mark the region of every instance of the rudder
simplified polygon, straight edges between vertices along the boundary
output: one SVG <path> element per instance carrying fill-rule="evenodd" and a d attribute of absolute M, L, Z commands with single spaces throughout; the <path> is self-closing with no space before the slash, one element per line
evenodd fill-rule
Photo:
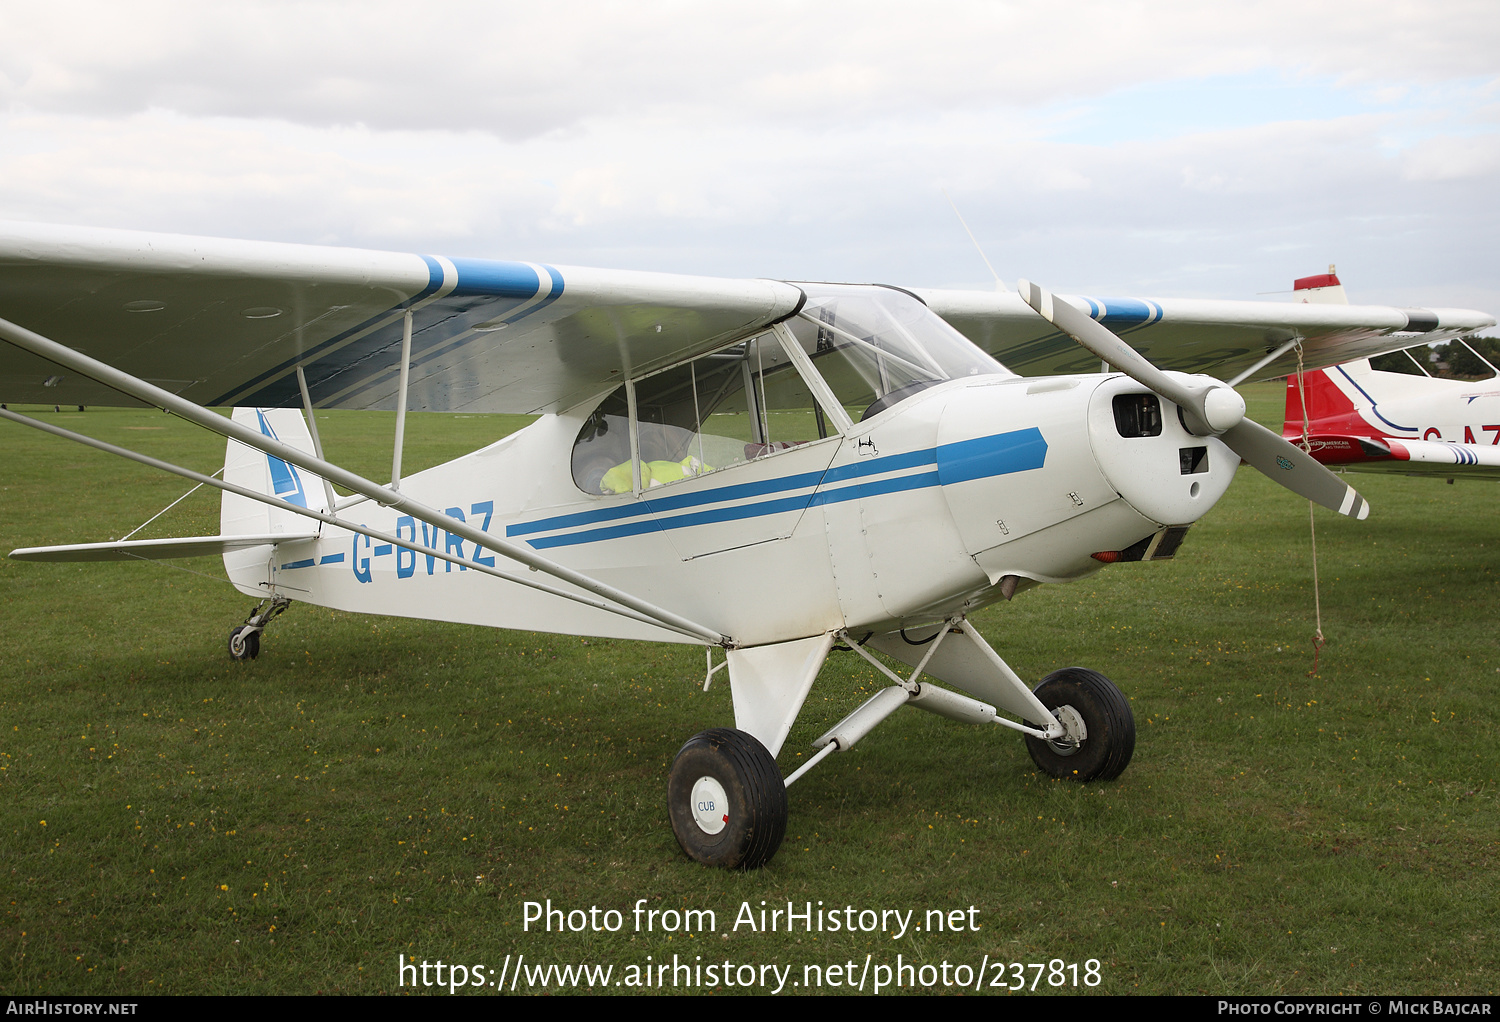
<path fill-rule="evenodd" d="M 322 478 L 232 439 L 227 442 L 224 481 L 277 498 L 287 503 L 326 513 L 328 509 Z M 220 533 L 225 536 L 279 534 L 304 534 L 319 527 L 316 520 L 225 490 L 221 504 Z M 310 432 L 300 409 L 235 407 L 232 414 L 233 421 L 309 455 L 315 454 Z M 252 592 L 266 576 L 270 547 L 258 546 L 224 553 L 226 571 L 237 586 Z"/>

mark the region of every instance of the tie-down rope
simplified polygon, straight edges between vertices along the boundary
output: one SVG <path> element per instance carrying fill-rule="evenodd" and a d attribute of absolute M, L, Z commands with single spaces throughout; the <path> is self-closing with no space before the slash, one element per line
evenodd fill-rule
<path fill-rule="evenodd" d="M 1314 658 L 1312 668 L 1308 676 L 1317 676 L 1319 655 L 1326 642 L 1321 627 L 1321 613 L 1316 544 L 1314 502 L 1309 499 L 1309 515 L 1315 607 L 1315 632 L 1313 640 Z M 1310 454 L 1310 425 L 1307 407 L 1304 372 L 1304 355 L 1302 343 L 1296 344 L 1298 388 L 1303 420 L 1302 443 L 1304 451 Z"/>

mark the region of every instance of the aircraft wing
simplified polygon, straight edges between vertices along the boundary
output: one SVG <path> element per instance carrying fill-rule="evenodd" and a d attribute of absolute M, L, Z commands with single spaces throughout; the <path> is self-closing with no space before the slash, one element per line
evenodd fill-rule
<path fill-rule="evenodd" d="M 679 361 L 792 312 L 803 299 L 798 289 L 784 283 L 619 271 L 16 223 L 0 223 L 0 317 L 205 406 L 301 406 L 295 368 L 301 362 L 318 407 L 394 408 L 405 310 L 413 310 L 410 409 L 530 413 L 565 408 L 615 387 L 624 374 Z M 129 406 L 137 402 L 8 344 L 0 344 L 0 402 Z"/>
<path fill-rule="evenodd" d="M 409 409 L 533 413 L 566 408 L 612 389 L 623 376 L 678 362 L 793 313 L 803 298 L 797 286 L 779 281 L 726 279 L 15 223 L 0 223 L 0 316 L 203 406 L 300 406 L 295 370 L 301 363 L 316 407 L 393 409 L 405 312 L 412 310 L 413 328 Z M 1085 298 L 1091 312 L 1163 368 L 1204 371 L 1227 379 L 1295 335 L 1304 338 L 1309 368 L 1448 337 L 1495 323 L 1482 313 L 1265 302 Z M 1096 361 L 1012 295 L 989 292 L 915 291 L 943 317 L 1013 370 L 1033 374 L 1097 369 Z M 11 345 L 0 345 L 0 402 L 105 405 L 136 402 Z M 1287 372 L 1296 358 L 1289 353 L 1259 371 L 1263 379 Z"/>
<path fill-rule="evenodd" d="M 1419 344 L 1439 342 L 1495 324 L 1495 317 L 1471 310 L 1425 309 L 1281 302 L 1067 296 L 1123 338 L 1159 368 L 1206 373 L 1228 381 L 1297 336 L 1302 338 L 1306 368 L 1327 366 Z M 1005 292 L 916 290 L 914 294 L 972 341 L 1014 371 L 1027 376 L 1097 371 L 1100 361 L 1031 310 L 1017 294 Z M 1253 374 L 1251 380 L 1282 377 L 1296 369 L 1296 351 L 1288 351 Z"/>

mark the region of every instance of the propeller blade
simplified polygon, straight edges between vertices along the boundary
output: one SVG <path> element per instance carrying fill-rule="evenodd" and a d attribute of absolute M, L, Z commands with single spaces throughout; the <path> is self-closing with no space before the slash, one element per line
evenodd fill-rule
<path fill-rule="evenodd" d="M 1341 514 L 1360 520 L 1368 518 L 1369 504 L 1357 491 L 1303 450 L 1253 420 L 1245 419 L 1218 438 L 1246 461 L 1271 479 L 1298 494 Z"/>
<path fill-rule="evenodd" d="M 1341 514 L 1363 520 L 1369 516 L 1369 503 L 1354 489 L 1305 452 L 1263 426 L 1244 417 L 1244 401 L 1229 385 L 1203 376 L 1201 385 L 1189 376 L 1161 371 L 1105 326 L 1038 285 L 1023 279 L 1018 282 L 1018 291 L 1028 305 L 1099 358 L 1182 409 L 1188 430 L 1200 436 L 1215 435 L 1240 457 L 1273 480 L 1296 493 Z"/>
<path fill-rule="evenodd" d="M 1231 388 L 1221 382 L 1205 378 L 1199 383 L 1181 374 L 1170 374 L 1157 368 L 1106 327 L 1038 285 L 1023 279 L 1017 284 L 1021 297 L 1037 312 L 1102 360 L 1183 409 L 1188 430 L 1199 436 L 1218 435 L 1241 421 L 1245 410 L 1243 399 Z"/>

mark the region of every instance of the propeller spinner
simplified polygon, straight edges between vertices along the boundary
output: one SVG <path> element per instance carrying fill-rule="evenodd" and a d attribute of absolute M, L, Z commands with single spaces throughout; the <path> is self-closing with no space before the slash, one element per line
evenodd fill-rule
<path fill-rule="evenodd" d="M 1020 295 L 1034 310 L 1105 362 L 1182 409 L 1184 426 L 1196 436 L 1215 436 L 1248 463 L 1288 489 L 1341 514 L 1362 520 L 1369 516 L 1369 506 L 1364 497 L 1305 452 L 1263 426 L 1244 417 L 1245 405 L 1240 395 L 1220 380 L 1158 369 L 1105 326 L 1042 287 L 1024 279 L 1017 282 Z"/>

